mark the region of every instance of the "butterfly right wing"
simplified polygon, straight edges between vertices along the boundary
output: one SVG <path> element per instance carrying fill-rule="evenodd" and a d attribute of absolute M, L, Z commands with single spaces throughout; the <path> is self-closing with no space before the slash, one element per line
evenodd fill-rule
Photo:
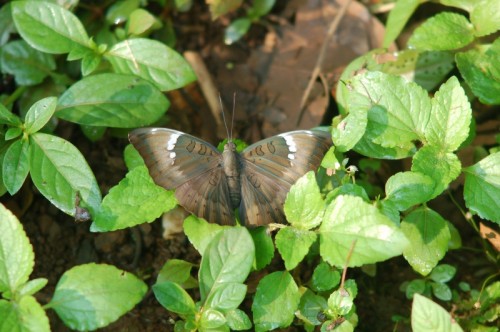
<path fill-rule="evenodd" d="M 216 148 L 204 141 L 193 136 L 175 130 L 164 128 L 142 128 L 132 131 L 129 135 L 130 141 L 143 158 L 155 183 L 167 189 L 175 189 L 175 194 L 180 204 L 190 212 L 204 218 L 209 221 L 225 224 L 230 224 L 234 222 L 233 212 L 231 207 L 226 177 L 224 175 L 222 165 L 222 157 Z"/>

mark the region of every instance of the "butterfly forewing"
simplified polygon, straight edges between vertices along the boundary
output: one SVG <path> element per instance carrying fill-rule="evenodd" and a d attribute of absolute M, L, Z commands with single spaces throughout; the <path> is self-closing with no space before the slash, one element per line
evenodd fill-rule
<path fill-rule="evenodd" d="M 245 225 L 255 226 L 284 221 L 283 205 L 290 187 L 303 175 L 310 170 L 316 170 L 319 166 L 324 154 L 331 145 L 331 139 L 328 133 L 320 131 L 293 131 L 266 139 L 251 145 L 242 152 L 242 168 L 241 172 L 242 200 L 240 207 L 240 218 Z"/>
<path fill-rule="evenodd" d="M 163 128 L 142 128 L 132 131 L 129 135 L 129 139 L 144 160 L 155 183 L 167 189 L 176 189 L 176 197 L 181 205 L 189 211 L 208 220 L 226 224 L 235 222 L 229 203 L 229 194 L 227 188 L 227 182 L 222 170 L 222 156 L 215 147 L 204 141 L 193 136 L 174 130 Z"/>

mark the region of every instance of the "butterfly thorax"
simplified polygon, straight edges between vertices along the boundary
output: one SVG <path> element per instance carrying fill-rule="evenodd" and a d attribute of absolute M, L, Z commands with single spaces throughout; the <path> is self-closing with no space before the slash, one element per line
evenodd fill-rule
<path fill-rule="evenodd" d="M 223 158 L 223 167 L 225 175 L 227 179 L 228 186 L 231 203 L 233 209 L 240 205 L 241 197 L 240 174 L 240 166 L 241 164 L 239 159 L 240 157 L 236 150 L 236 145 L 230 141 L 224 146 L 224 150 L 222 154 Z"/>

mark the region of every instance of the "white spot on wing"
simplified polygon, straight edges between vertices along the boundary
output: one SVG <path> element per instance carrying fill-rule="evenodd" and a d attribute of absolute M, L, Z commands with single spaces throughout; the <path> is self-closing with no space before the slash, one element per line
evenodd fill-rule
<path fill-rule="evenodd" d="M 294 154 L 297 152 L 297 147 L 295 142 L 292 136 L 286 134 L 282 134 L 278 136 L 280 136 L 284 138 L 286 143 L 288 147 L 289 152 L 290 152 L 287 157 L 291 160 L 294 160 L 295 158 Z"/>
<path fill-rule="evenodd" d="M 176 153 L 174 152 L 170 152 L 169 156 L 171 159 L 175 159 L 176 155 Z"/>
<path fill-rule="evenodd" d="M 180 135 L 178 134 L 172 134 L 169 139 L 167 143 L 167 150 L 171 151 L 172 150 L 175 148 L 175 144 L 176 144 L 178 139 Z M 174 156 L 175 158 L 175 154 L 174 152 Z"/>

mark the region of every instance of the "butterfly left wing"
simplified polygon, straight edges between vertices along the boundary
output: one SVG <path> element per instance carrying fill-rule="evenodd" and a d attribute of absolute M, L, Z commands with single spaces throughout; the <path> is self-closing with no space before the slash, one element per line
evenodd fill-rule
<path fill-rule="evenodd" d="M 331 145 L 331 138 L 329 133 L 321 131 L 312 131 L 303 130 L 284 133 L 258 142 L 248 147 L 241 153 L 242 159 L 241 179 L 242 197 L 240 208 L 240 221 L 247 226 L 257 226 L 264 225 L 274 222 L 282 223 L 286 220 L 283 211 L 283 205 L 290 187 L 303 175 L 310 170 L 316 170 L 319 166 L 324 155 Z"/>

